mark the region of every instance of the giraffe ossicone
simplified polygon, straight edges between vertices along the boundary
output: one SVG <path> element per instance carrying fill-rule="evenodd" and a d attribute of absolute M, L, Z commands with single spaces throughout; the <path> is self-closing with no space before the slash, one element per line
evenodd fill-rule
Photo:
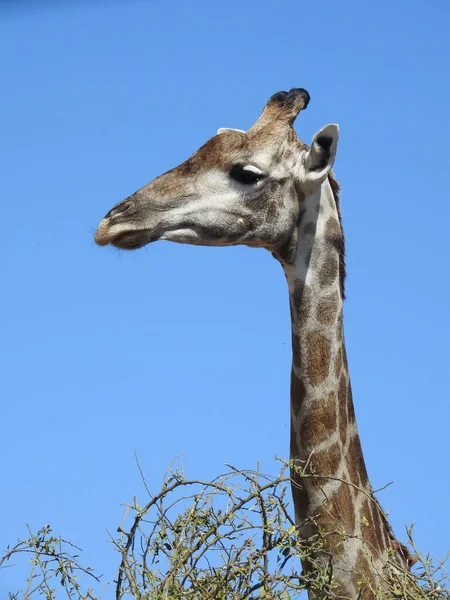
<path fill-rule="evenodd" d="M 132 250 L 158 240 L 213 246 L 244 245 L 267 248 L 282 265 L 288 284 L 292 325 L 291 418 L 290 450 L 295 518 L 299 534 L 312 541 L 320 531 L 325 533 L 323 549 L 316 558 L 326 564 L 332 559 L 333 573 L 343 594 L 351 598 L 374 598 L 370 587 L 379 585 L 393 564 L 403 569 L 411 560 L 407 550 L 395 538 L 384 514 L 372 492 L 365 465 L 356 423 L 344 341 L 342 312 L 345 279 L 344 242 L 339 205 L 339 187 L 331 171 L 336 154 L 339 130 L 336 124 L 325 125 L 313 138 L 310 146 L 300 141 L 293 127 L 294 119 L 309 103 L 309 94 L 303 89 L 279 92 L 270 98 L 256 123 L 247 131 L 222 128 L 185 162 L 157 178 L 112 208 L 99 225 L 95 237 L 97 243 Z"/>

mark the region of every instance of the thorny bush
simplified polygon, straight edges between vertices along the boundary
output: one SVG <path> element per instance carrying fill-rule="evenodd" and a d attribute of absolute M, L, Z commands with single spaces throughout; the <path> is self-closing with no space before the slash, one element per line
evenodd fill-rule
<path fill-rule="evenodd" d="M 103 583 L 91 568 L 82 566 L 78 547 L 59 536 L 54 536 L 48 524 L 36 533 L 29 530 L 27 538 L 6 549 L 0 561 L 0 571 L 22 556 L 30 559 L 29 575 L 20 591 L 8 593 L 10 600 L 55 599 L 98 600 L 105 598 L 147 600 L 254 600 L 258 598 L 288 600 L 306 597 L 306 590 L 320 597 L 334 598 L 333 579 L 326 569 L 316 564 L 311 575 L 301 575 L 300 560 L 312 557 L 321 546 L 320 538 L 307 546 L 295 536 L 295 526 L 290 514 L 288 464 L 284 464 L 276 478 L 256 471 L 242 471 L 229 466 L 229 471 L 210 482 L 186 479 L 182 468 L 172 468 L 166 473 L 160 493 L 152 494 L 141 471 L 148 499 L 143 505 L 135 498 L 126 508 L 124 519 L 110 540 L 118 554 L 120 563 L 113 581 Z M 408 531 L 410 544 L 419 558 L 413 573 L 406 573 L 393 584 L 389 597 L 416 600 L 436 600 L 450 597 L 444 563 L 420 554 L 414 544 L 411 527 Z"/>

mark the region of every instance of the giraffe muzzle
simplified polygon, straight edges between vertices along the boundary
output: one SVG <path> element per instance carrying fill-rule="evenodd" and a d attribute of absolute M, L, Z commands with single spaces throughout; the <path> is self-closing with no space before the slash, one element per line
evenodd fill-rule
<path fill-rule="evenodd" d="M 134 202 L 129 200 L 124 200 L 112 208 L 104 217 L 99 225 L 95 234 L 95 241 L 98 245 L 103 246 L 110 244 L 115 245 L 115 240 L 121 238 L 124 230 L 124 226 L 136 211 L 136 207 Z"/>

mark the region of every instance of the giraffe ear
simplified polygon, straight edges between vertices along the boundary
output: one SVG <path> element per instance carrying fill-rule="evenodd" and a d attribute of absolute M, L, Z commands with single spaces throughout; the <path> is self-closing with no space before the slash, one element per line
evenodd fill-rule
<path fill-rule="evenodd" d="M 339 128 L 337 124 L 329 124 L 314 135 L 311 145 L 306 157 L 306 176 L 308 180 L 313 180 L 318 183 L 324 180 L 333 165 L 336 154 L 337 144 L 339 133 Z"/>

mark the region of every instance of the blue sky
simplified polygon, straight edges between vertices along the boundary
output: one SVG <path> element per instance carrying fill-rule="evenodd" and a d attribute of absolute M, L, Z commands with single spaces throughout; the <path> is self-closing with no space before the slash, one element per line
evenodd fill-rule
<path fill-rule="evenodd" d="M 189 156 L 221 127 L 247 128 L 255 121 L 269 96 L 282 88 L 305 87 L 311 94 L 310 106 L 298 119 L 297 132 L 306 143 L 326 123 L 338 122 L 341 132 L 335 171 L 343 189 L 342 204 L 348 251 L 348 277 L 345 313 L 346 336 L 358 423 L 372 484 L 376 488 L 396 482 L 379 496 L 399 537 L 404 540 L 404 525 L 417 521 L 416 537 L 421 549 L 442 555 L 450 549 L 448 432 L 449 428 L 449 195 L 448 191 L 449 5 L 443 0 L 404 3 L 310 2 L 287 0 L 279 8 L 267 1 L 187 2 L 127 2 L 28 4 L 0 7 L 0 52 L 2 57 L 1 128 L 3 287 L 0 303 L 2 317 L 0 446 L 3 458 L 0 547 L 25 534 L 25 521 L 35 528 L 47 523 L 85 549 L 85 560 L 110 579 L 118 562 L 105 530 L 114 531 L 122 516 L 121 502 L 144 496 L 133 454 L 135 447 L 150 484 L 157 488 L 168 462 L 183 452 L 187 476 L 209 478 L 223 471 L 225 461 L 244 468 L 274 469 L 273 455 L 288 457 L 290 334 L 287 288 L 281 268 L 266 251 L 243 248 L 198 248 L 160 242 L 132 254 L 97 248 L 92 240 L 96 225 L 112 205 Z M 22 585 L 20 569 L 1 572 L 0 595 Z"/>

